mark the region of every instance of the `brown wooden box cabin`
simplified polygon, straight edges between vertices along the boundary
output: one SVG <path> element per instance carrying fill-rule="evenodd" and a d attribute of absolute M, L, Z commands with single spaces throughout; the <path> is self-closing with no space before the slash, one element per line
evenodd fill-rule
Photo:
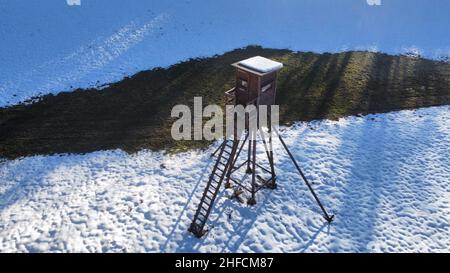
<path fill-rule="evenodd" d="M 236 71 L 236 83 L 235 88 L 227 92 L 228 96 L 232 96 L 234 100 L 234 104 L 238 105 L 240 104 L 245 106 L 249 104 L 260 105 L 271 105 L 275 104 L 277 75 L 279 70 L 284 66 L 282 64 L 260 56 L 256 56 L 248 59 L 237 62 L 231 65 L 237 68 Z"/>

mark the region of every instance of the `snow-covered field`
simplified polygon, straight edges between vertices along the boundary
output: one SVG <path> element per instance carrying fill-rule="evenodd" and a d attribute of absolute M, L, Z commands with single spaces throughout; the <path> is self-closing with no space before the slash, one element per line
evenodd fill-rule
<path fill-rule="evenodd" d="M 139 71 L 159 66 L 165 67 L 187 59 L 218 54 L 252 44 L 268 47 L 317 52 L 362 49 L 392 53 L 416 52 L 431 58 L 450 55 L 450 38 L 448 34 L 450 2 L 417 0 L 379 1 L 381 6 L 369 5 L 367 0 L 254 0 L 217 0 L 213 1 L 195 0 L 138 0 L 133 1 L 113 0 L 81 0 L 81 6 L 70 6 L 63 0 L 32 1 L 28 0 L 0 0 L 0 106 L 13 105 L 36 96 L 87 87 L 99 86 L 122 79 Z"/>
<path fill-rule="evenodd" d="M 279 187 L 274 191 L 266 190 L 259 194 L 257 206 L 249 207 L 227 198 L 227 191 L 221 194 L 210 218 L 211 231 L 199 241 L 186 231 L 211 167 L 209 154 L 215 146 L 210 147 L 209 152 L 191 152 L 175 155 L 144 151 L 131 155 L 118 151 L 101 151 L 83 155 L 62 155 L 29 157 L 0 163 L 0 251 L 53 251 L 98 252 L 103 251 L 132 252 L 150 251 L 183 252 L 187 251 L 254 252 L 266 251 L 285 252 L 354 251 L 366 252 L 397 251 L 450 251 L 450 107 L 443 106 L 409 111 L 347 118 L 336 121 L 301 123 L 285 129 L 282 133 L 325 205 L 337 217 L 331 226 L 326 225 L 308 191 L 277 141 L 276 150 Z"/>

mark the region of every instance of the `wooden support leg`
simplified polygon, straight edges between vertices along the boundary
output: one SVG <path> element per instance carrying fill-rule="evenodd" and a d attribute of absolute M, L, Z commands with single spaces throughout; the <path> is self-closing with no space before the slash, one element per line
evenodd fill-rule
<path fill-rule="evenodd" d="M 254 136 L 252 141 L 251 143 L 253 144 L 252 151 L 252 168 L 253 172 L 252 173 L 251 192 L 251 198 L 247 200 L 248 205 L 252 205 L 251 206 L 256 204 L 256 200 L 255 196 L 256 190 L 256 171 L 255 173 L 256 167 L 255 169 L 256 161 L 256 136 Z"/>
<path fill-rule="evenodd" d="M 292 154 L 289 150 L 286 144 L 279 133 L 279 132 L 276 131 L 276 135 L 277 134 L 279 139 L 283 146 L 302 178 L 305 183 L 312 194 L 317 203 L 322 211 L 327 222 L 330 223 L 333 221 L 334 215 L 332 215 L 328 214 L 328 213 L 316 194 L 313 189 L 306 177 L 300 168 Z"/>
<path fill-rule="evenodd" d="M 266 154 L 267 157 L 269 162 L 270 168 L 272 170 L 268 171 L 267 169 L 267 172 L 270 172 L 271 176 L 271 177 L 265 184 L 265 186 L 271 189 L 275 189 L 276 188 L 275 177 L 274 163 L 273 158 L 272 145 L 270 142 L 271 140 L 269 139 L 269 147 L 267 144 L 265 139 L 265 135 L 262 128 L 258 131 L 260 132 L 262 142 L 263 142 Z M 270 133 L 269 136 L 271 136 Z"/>
<path fill-rule="evenodd" d="M 252 172 L 252 170 L 250 166 L 251 162 L 251 155 L 252 147 L 251 143 L 252 143 L 250 138 L 248 145 L 248 151 L 247 168 L 246 173 L 249 174 L 253 173 Z M 249 134 L 250 136 L 250 131 Z"/>
<path fill-rule="evenodd" d="M 270 164 L 272 175 L 271 183 L 269 184 L 270 188 L 275 189 L 277 186 L 276 181 L 276 177 L 274 165 L 273 147 L 272 144 L 272 130 L 270 125 L 269 128 L 269 148 L 270 160 Z"/>

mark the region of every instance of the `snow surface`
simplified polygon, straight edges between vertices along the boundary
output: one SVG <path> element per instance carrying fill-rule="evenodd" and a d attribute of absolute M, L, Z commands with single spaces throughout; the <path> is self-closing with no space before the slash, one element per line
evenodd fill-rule
<path fill-rule="evenodd" d="M 275 152 L 278 174 L 278 187 L 275 191 L 265 190 L 258 195 L 257 206 L 250 207 L 228 198 L 229 192 L 221 192 L 208 224 L 213 227 L 205 237 L 197 240 L 186 231 L 199 199 L 212 164 L 209 155 L 218 144 L 212 145 L 207 152 L 192 151 L 177 155 L 166 155 L 160 152 L 143 151 L 130 155 L 118 150 L 97 152 L 81 155 L 34 156 L 0 163 L 0 251 L 9 251 L 134 252 L 149 251 L 176 252 L 210 252 L 291 252 L 352 251 L 367 252 L 402 251 L 427 252 L 450 251 L 450 107 L 442 106 L 409 111 L 346 118 L 335 121 L 299 123 L 283 130 L 282 134 L 325 205 L 337 217 L 331 226 L 326 225 L 317 206 L 286 155 L 282 152 L 280 143 L 275 141 Z"/>
<path fill-rule="evenodd" d="M 257 1 L 223 0 L 208 1 L 196 0 L 134 1 L 112 0 L 81 1 L 81 5 L 68 5 L 65 0 L 32 1 L 26 0 L 0 0 L 0 106 L 13 105 L 39 95 L 90 87 L 100 87 L 107 83 L 114 82 L 140 71 L 159 66 L 165 67 L 189 58 L 214 55 L 252 44 L 268 47 L 320 52 L 329 51 L 333 52 L 356 49 L 394 53 L 411 52 L 434 58 L 450 55 L 449 15 L 450 1 L 433 1 L 413 0 L 383 1 L 381 6 L 369 5 L 366 0 L 283 0 L 261 0 Z"/>

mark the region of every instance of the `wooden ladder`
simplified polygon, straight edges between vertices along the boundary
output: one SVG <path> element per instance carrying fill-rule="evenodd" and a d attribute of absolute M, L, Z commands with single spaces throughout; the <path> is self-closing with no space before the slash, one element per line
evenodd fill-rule
<path fill-rule="evenodd" d="M 228 171 L 233 169 L 234 157 L 240 141 L 236 140 L 230 140 L 226 139 L 223 143 L 221 147 L 211 174 L 208 181 L 197 209 L 189 229 L 195 236 L 200 238 L 205 233 L 204 228 L 221 185 L 223 181 L 227 176 Z"/>

